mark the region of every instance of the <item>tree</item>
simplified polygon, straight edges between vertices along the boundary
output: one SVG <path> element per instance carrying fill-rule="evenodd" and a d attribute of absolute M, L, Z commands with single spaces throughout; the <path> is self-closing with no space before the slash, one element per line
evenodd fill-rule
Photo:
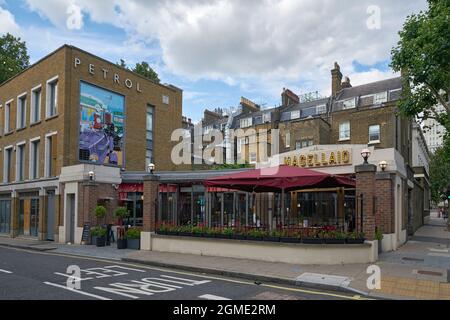
<path fill-rule="evenodd" d="M 144 62 L 139 63 L 138 62 L 132 71 L 140 75 L 157 83 L 160 83 L 160 80 L 158 74 L 151 68 L 147 62 L 143 61 Z"/>
<path fill-rule="evenodd" d="M 26 43 L 19 38 L 14 37 L 12 34 L 8 33 L 0 38 L 0 84 L 7 80 L 19 73 L 28 67 L 30 63 L 29 60 L 30 59 L 27 50 Z"/>
<path fill-rule="evenodd" d="M 450 89 L 450 0 L 428 0 L 428 10 L 408 16 L 403 28 L 399 33 L 400 39 L 397 46 L 392 49 L 392 69 L 397 72 L 402 72 L 405 89 L 399 103 L 399 108 L 401 113 L 407 116 L 414 116 L 420 121 L 427 119 L 434 119 L 441 124 L 450 132 L 450 105 L 449 101 Z M 436 107 L 442 105 L 441 109 Z"/>
<path fill-rule="evenodd" d="M 442 147 L 438 148 L 435 153 L 431 156 L 430 161 L 430 179 L 431 197 L 434 203 L 438 203 L 442 200 L 446 190 L 450 183 L 450 139 L 446 139 Z"/>

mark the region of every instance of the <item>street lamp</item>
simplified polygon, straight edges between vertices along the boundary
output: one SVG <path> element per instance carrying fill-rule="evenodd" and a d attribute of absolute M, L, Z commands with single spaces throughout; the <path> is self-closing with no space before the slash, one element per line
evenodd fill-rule
<path fill-rule="evenodd" d="M 385 171 L 387 167 L 387 162 L 385 161 L 381 161 L 379 164 L 379 167 L 383 170 L 381 171 Z"/>
<path fill-rule="evenodd" d="M 148 166 L 148 170 L 152 175 L 155 169 L 155 165 L 153 163 L 149 163 Z"/>
<path fill-rule="evenodd" d="M 361 155 L 362 156 L 364 160 L 364 164 L 369 164 L 368 162 L 368 158 L 369 158 L 371 154 L 370 150 L 366 148 L 362 150 Z"/>
<path fill-rule="evenodd" d="M 91 171 L 87 174 L 89 174 L 89 180 L 92 181 L 93 181 L 95 176 L 95 172 L 93 171 Z"/>

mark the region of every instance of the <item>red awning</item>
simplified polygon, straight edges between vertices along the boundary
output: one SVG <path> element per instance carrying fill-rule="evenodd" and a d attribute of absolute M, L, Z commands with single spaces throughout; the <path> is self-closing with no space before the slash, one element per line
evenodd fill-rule
<path fill-rule="evenodd" d="M 239 173 L 222 176 L 209 179 L 204 182 L 205 186 L 210 187 L 216 187 L 234 189 L 250 192 L 273 192 L 290 191 L 314 188 L 335 188 L 340 187 L 353 188 L 357 185 L 354 180 L 346 177 L 328 174 L 308 169 L 301 168 L 282 165 L 283 166 L 251 170 Z"/>

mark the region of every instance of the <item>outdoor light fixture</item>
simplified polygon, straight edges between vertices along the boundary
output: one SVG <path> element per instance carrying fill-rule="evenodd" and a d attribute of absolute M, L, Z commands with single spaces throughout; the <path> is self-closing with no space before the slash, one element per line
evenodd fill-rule
<path fill-rule="evenodd" d="M 363 149 L 361 153 L 361 157 L 362 156 L 364 160 L 364 164 L 368 164 L 368 158 L 370 157 L 371 153 L 369 149 Z"/>
<path fill-rule="evenodd" d="M 385 171 L 387 167 L 387 162 L 385 161 L 381 161 L 379 164 L 379 167 L 383 170 L 381 171 Z"/>
<path fill-rule="evenodd" d="M 155 165 L 153 163 L 149 163 L 148 166 L 148 170 L 152 175 L 155 169 Z"/>
<path fill-rule="evenodd" d="M 95 172 L 93 171 L 91 171 L 87 174 L 89 174 L 89 177 L 90 181 L 93 181 L 95 176 Z"/>

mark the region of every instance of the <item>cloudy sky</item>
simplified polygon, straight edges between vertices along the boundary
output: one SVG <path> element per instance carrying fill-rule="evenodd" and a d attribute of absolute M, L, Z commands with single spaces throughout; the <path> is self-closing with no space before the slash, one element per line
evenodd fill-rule
<path fill-rule="evenodd" d="M 282 88 L 287 87 L 299 94 L 318 90 L 323 96 L 330 93 L 330 71 L 335 60 L 340 63 L 343 74 L 349 76 L 353 86 L 394 76 L 389 68 L 390 50 L 398 40 L 398 33 L 407 15 L 426 9 L 426 0 L 370 0 L 150 0 L 0 0 L 0 34 L 11 32 L 27 41 L 32 63 L 65 43 L 74 45 L 114 62 L 122 58 L 130 65 L 143 60 L 148 61 L 160 75 L 162 82 L 174 84 L 184 90 L 184 114 L 194 120 L 200 120 L 204 109 L 219 107 L 225 108 L 237 105 L 242 95 L 266 107 L 272 107 L 279 104 Z"/>

